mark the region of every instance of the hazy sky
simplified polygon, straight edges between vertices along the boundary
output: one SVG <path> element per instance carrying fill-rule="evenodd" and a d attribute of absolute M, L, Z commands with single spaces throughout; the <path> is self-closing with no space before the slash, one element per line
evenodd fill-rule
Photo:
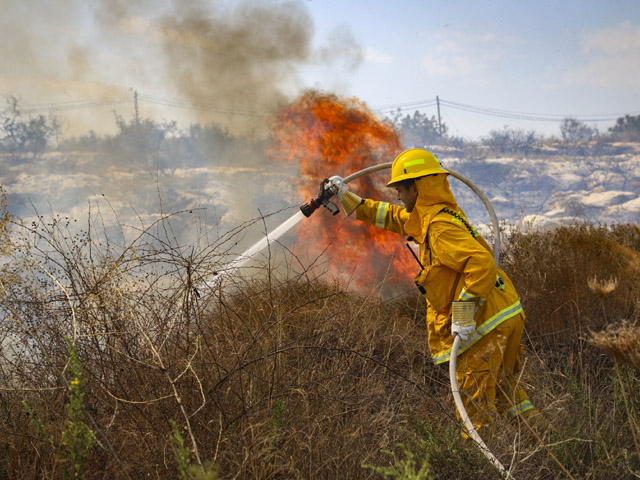
<path fill-rule="evenodd" d="M 505 125 L 557 135 L 558 121 L 525 121 L 512 116 L 555 118 L 570 114 L 591 123 L 625 114 L 640 114 L 640 8 L 638 0 L 494 1 L 461 0 L 437 1 L 326 0 L 254 1 L 100 0 L 94 1 L 2 0 L 0 26 L 4 34 L 0 47 L 4 67 L 0 73 L 0 94 L 17 96 L 22 105 L 42 114 L 52 110 L 63 118 L 68 133 L 113 127 L 113 110 L 128 118 L 133 113 L 133 90 L 138 92 L 141 115 L 184 121 L 224 121 L 233 132 L 254 132 L 274 106 L 308 86 L 347 96 L 356 96 L 373 108 L 388 111 L 401 104 L 406 114 L 418 109 L 436 116 L 435 97 L 442 99 L 441 113 L 452 134 L 474 138 Z M 603 131 L 614 122 L 610 120 L 597 123 Z M 488 114 L 471 113 L 477 106 Z"/>
<path fill-rule="evenodd" d="M 373 106 L 400 104 L 436 98 L 489 109 L 550 115 L 565 114 L 602 118 L 621 113 L 640 113 L 640 3 L 633 0 L 569 0 L 551 1 L 499 0 L 485 1 L 463 0 L 439 1 L 365 1 L 313 0 L 306 3 L 312 14 L 319 39 L 338 24 L 350 29 L 364 51 L 364 62 L 353 74 L 342 76 L 323 70 L 318 74 L 324 87 L 340 89 L 363 99 Z M 508 123 L 520 128 L 532 128 L 557 133 L 557 123 L 516 121 L 506 118 L 466 113 L 462 110 L 442 107 L 441 114 L 453 133 L 461 135 L 477 135 Z M 613 122 L 599 123 L 602 130 Z M 435 106 L 423 111 L 435 114 Z"/>

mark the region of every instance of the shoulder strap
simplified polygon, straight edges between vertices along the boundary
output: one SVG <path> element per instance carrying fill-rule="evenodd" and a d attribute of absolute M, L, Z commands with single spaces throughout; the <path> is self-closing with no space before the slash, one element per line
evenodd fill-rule
<path fill-rule="evenodd" d="M 442 213 L 442 212 L 450 214 L 450 215 L 459 220 L 463 223 L 471 235 L 474 240 L 478 235 L 478 234 L 477 230 L 470 225 L 466 220 L 466 219 L 457 213 L 445 207 L 444 207 L 437 213 Z"/>
<path fill-rule="evenodd" d="M 445 207 L 445 208 L 441 209 L 438 213 L 447 213 L 451 215 L 462 222 L 465 226 L 473 238 L 477 240 L 478 234 L 477 230 L 470 225 L 466 220 L 466 219 L 457 213 Z M 504 280 L 498 275 L 496 277 L 496 282 L 495 286 L 501 290 L 504 290 L 505 288 Z M 481 244 L 483 243 L 478 240 Z"/>

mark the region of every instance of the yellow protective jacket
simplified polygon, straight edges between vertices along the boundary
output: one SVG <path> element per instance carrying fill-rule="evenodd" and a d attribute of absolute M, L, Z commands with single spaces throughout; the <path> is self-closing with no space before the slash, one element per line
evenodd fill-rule
<path fill-rule="evenodd" d="M 459 354 L 464 352 L 503 321 L 523 312 L 514 286 L 501 268 L 496 268 L 491 248 L 466 221 L 464 214 L 458 207 L 445 174 L 417 178 L 418 197 L 413 211 L 409 213 L 405 208 L 384 202 L 365 199 L 357 210 L 357 218 L 381 228 L 407 236 L 419 245 L 419 258 L 424 268 L 415 281 L 424 287 L 428 307 L 427 314 L 428 342 L 433 361 L 438 364 L 448 361 L 453 343 L 451 332 L 451 308 L 453 300 L 475 300 L 479 307 L 475 315 L 476 331 L 460 348 Z"/>

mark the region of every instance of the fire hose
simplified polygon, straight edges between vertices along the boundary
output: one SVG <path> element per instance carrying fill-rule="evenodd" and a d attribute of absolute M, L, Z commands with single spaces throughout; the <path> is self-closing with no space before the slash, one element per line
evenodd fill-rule
<path fill-rule="evenodd" d="M 505 478 L 513 478 L 497 458 L 486 445 L 475 428 L 463 404 L 456 377 L 457 357 L 461 342 L 461 338 L 455 334 L 450 357 L 449 368 L 449 374 L 452 392 L 457 410 L 469 435 L 477 445 L 489 462 L 495 466 Z M 496 267 L 499 263 L 500 245 L 500 232 L 498 220 L 494 210 L 488 199 L 473 182 L 464 176 L 448 168 L 444 167 L 451 175 L 464 183 L 474 191 L 482 201 L 490 216 L 495 234 L 493 251 Z M 325 186 L 328 180 L 324 179 L 320 186 L 320 191 L 317 197 L 301 207 L 302 213 L 308 217 L 321 205 L 330 210 L 334 215 L 338 213 L 338 209 L 336 205 L 329 201 L 330 197 L 325 194 Z M 347 183 L 360 177 L 381 170 L 391 168 L 393 162 L 389 162 L 367 167 L 346 177 L 342 180 Z"/>

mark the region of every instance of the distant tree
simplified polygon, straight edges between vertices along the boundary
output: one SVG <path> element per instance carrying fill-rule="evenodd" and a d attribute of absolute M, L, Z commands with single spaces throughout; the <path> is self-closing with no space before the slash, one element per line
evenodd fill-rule
<path fill-rule="evenodd" d="M 437 119 L 433 116 L 430 117 L 416 110 L 412 116 L 408 115 L 403 116 L 399 108 L 390 120 L 397 132 L 401 134 L 403 144 L 407 146 L 427 146 L 432 144 L 441 142 L 447 131 L 446 125 L 442 123 L 442 133 L 440 131 Z"/>
<path fill-rule="evenodd" d="M 471 145 L 465 138 L 458 136 L 451 136 L 447 135 L 445 138 L 446 144 L 459 150 L 464 151 L 468 149 Z"/>
<path fill-rule="evenodd" d="M 186 138 L 193 148 L 195 159 L 206 164 L 242 166 L 254 166 L 262 156 L 268 144 L 268 140 L 255 137 L 232 136 L 225 127 L 217 124 L 211 124 L 204 126 L 196 124 L 190 127 Z"/>
<path fill-rule="evenodd" d="M 213 162 L 217 164 L 233 164 L 234 157 L 233 152 L 236 140 L 230 135 L 226 129 L 214 124 L 203 126 L 199 124 L 193 124 L 189 127 L 188 134 L 188 141 L 193 145 L 194 151 L 194 155 L 201 159 L 200 162 Z"/>
<path fill-rule="evenodd" d="M 564 143 L 568 145 L 575 145 L 579 143 L 589 141 L 597 137 L 598 133 L 597 128 L 588 126 L 588 125 L 574 118 L 567 117 L 562 120 L 560 127 L 561 136 Z"/>
<path fill-rule="evenodd" d="M 19 106 L 18 100 L 12 96 L 6 97 L 7 106 L 0 114 L 0 149 L 6 152 L 21 154 L 30 153 L 34 156 L 45 151 L 49 143 L 53 139 L 57 139 L 60 134 L 60 124 L 57 118 L 53 117 L 48 118 L 42 115 L 34 117 L 25 117 Z"/>
<path fill-rule="evenodd" d="M 159 123 L 151 119 L 132 119 L 128 122 L 116 113 L 116 124 L 119 131 L 105 143 L 109 152 L 115 156 L 114 160 L 131 164 L 145 165 L 152 167 L 159 165 L 164 166 L 168 164 L 167 151 L 167 139 L 177 136 L 177 125 L 175 121 L 164 121 Z"/>
<path fill-rule="evenodd" d="M 615 138 L 626 141 L 640 141 L 640 115 L 634 116 L 626 115 L 616 120 L 616 124 L 608 130 L 612 135 Z"/>
<path fill-rule="evenodd" d="M 504 126 L 502 130 L 491 130 L 488 135 L 482 139 L 482 143 L 501 153 L 523 153 L 525 156 L 529 154 L 535 145 L 540 139 L 538 135 L 533 130 L 527 131 L 509 128 L 508 126 Z"/>
<path fill-rule="evenodd" d="M 95 152 L 103 149 L 103 145 L 105 141 L 105 137 L 99 137 L 94 130 L 90 130 L 88 133 L 75 137 L 64 139 L 60 142 L 59 150 L 64 151 L 74 151 Z"/>

